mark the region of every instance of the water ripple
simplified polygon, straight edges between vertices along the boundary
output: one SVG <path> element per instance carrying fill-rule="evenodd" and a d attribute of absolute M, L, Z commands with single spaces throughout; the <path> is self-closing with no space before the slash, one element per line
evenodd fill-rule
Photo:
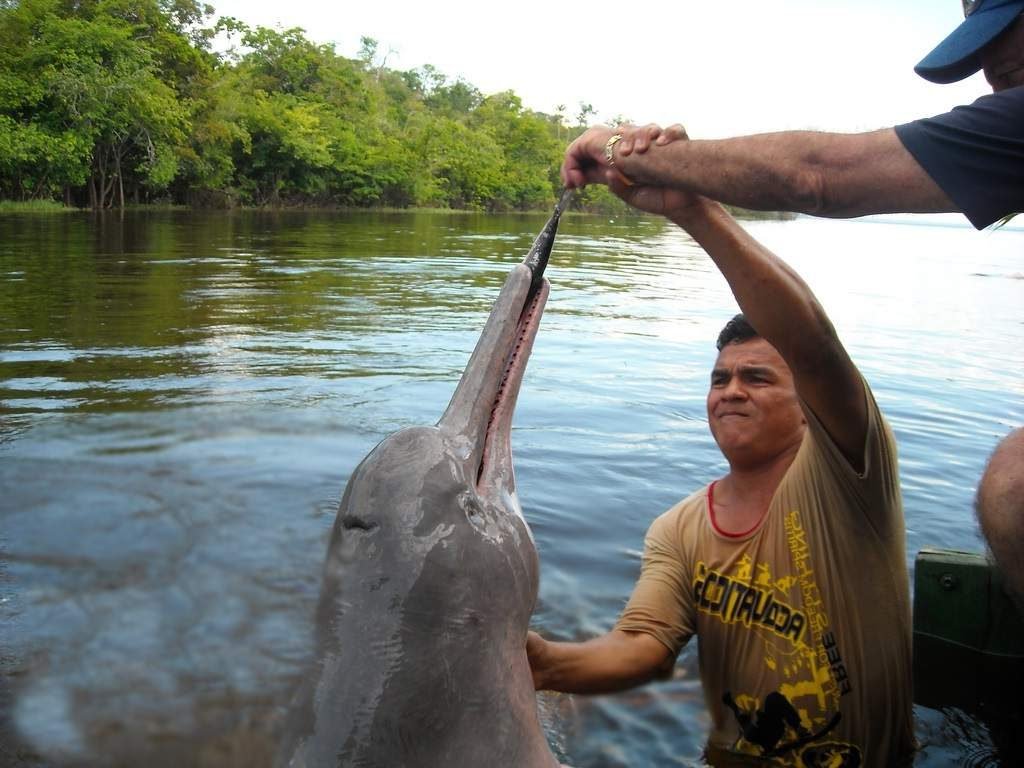
<path fill-rule="evenodd" d="M 99 755 L 122 764 L 220 765 L 226 753 L 248 766 L 266 765 L 285 703 L 311 650 L 310 626 L 326 539 L 346 476 L 381 437 L 401 427 L 437 421 L 509 267 L 525 253 L 545 217 L 426 214 L 173 214 L 136 217 L 98 233 L 88 217 L 62 217 L 53 231 L 0 219 L 5 251 L 0 296 L 6 315 L 0 334 L 0 597 L 5 629 L 0 671 L 17 695 L 11 708 L 23 751 L 74 764 Z M 736 309 L 723 278 L 689 237 L 654 220 L 569 217 L 564 220 L 548 273 L 553 290 L 521 394 L 513 437 L 520 497 L 541 555 L 543 581 L 534 626 L 555 638 L 586 638 L 611 627 L 637 575 L 644 531 L 655 515 L 726 469 L 707 429 L 704 401 L 717 331 Z M 971 501 L 986 458 L 1001 436 L 1024 421 L 1024 384 L 1021 377 L 1024 233 L 1008 230 L 986 236 L 955 228 L 800 219 L 750 223 L 748 228 L 802 273 L 822 301 L 897 433 L 908 531 L 908 562 L 922 545 L 981 549 Z M 544 724 L 564 761 L 586 766 L 697 765 L 708 724 L 693 647 L 685 649 L 671 682 L 612 698 L 545 697 Z M 927 746 L 918 764 L 941 766 L 989 748 L 983 729 L 953 714 L 917 709 L 917 732 Z"/>

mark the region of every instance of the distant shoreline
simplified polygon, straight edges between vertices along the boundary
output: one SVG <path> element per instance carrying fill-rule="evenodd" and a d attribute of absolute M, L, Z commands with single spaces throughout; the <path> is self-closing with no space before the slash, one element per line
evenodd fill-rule
<path fill-rule="evenodd" d="M 98 211 L 85 207 L 66 206 L 56 201 L 0 201 L 0 214 L 54 214 L 83 213 L 107 215 L 128 212 L 154 212 L 177 211 L 200 213 L 214 212 L 229 213 L 236 212 L 285 213 L 309 212 L 338 213 L 426 213 L 464 215 L 530 215 L 550 212 L 556 202 L 553 198 L 550 206 L 523 210 L 492 211 L 476 209 L 424 207 L 413 206 L 402 208 L 384 206 L 376 207 L 309 205 L 251 206 L 236 206 L 225 208 L 192 206 L 177 204 L 140 204 L 126 206 L 123 210 L 115 208 Z M 791 220 L 796 218 L 797 214 L 787 212 L 755 211 L 725 206 L 736 218 L 747 220 Z M 661 218 L 624 207 L 620 210 L 572 210 L 565 212 L 565 216 L 620 216 Z"/>

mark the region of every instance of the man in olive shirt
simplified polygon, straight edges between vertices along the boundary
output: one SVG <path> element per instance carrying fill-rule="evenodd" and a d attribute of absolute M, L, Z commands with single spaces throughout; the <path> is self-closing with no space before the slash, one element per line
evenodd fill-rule
<path fill-rule="evenodd" d="M 550 642 L 531 632 L 526 646 L 537 688 L 582 693 L 620 691 L 670 673 L 679 649 L 695 634 L 699 636 L 701 677 L 712 721 L 707 753 L 710 761 L 760 759 L 779 765 L 896 766 L 912 754 L 909 586 L 905 559 L 904 527 L 893 438 L 864 382 L 815 297 L 798 275 L 746 233 L 718 204 L 689 193 L 662 188 L 638 190 L 630 201 L 639 208 L 664 215 L 685 229 L 705 250 L 725 276 L 744 314 L 724 329 L 706 400 L 710 429 L 729 465 L 729 473 L 683 500 L 653 523 L 647 535 L 641 576 L 615 629 L 583 644 Z"/>
<path fill-rule="evenodd" d="M 895 212 L 962 212 L 979 230 L 1024 209 L 1024 0 L 962 0 L 965 20 L 916 65 L 915 71 L 929 81 L 950 84 L 981 70 L 994 92 L 945 114 L 879 130 L 859 133 L 789 131 L 705 141 L 676 141 L 687 137 L 680 127 L 611 128 L 597 125 L 576 139 L 568 150 L 560 174 L 568 187 L 606 182 L 629 203 L 632 194 L 620 184 L 625 177 L 647 196 L 651 187 L 675 187 L 746 208 L 800 212 L 832 218 Z M 980 526 L 1012 597 L 1024 613 L 1024 428 L 1016 428 L 997 446 L 979 483 L 976 505 Z M 619 173 L 609 173 L 611 161 Z"/>

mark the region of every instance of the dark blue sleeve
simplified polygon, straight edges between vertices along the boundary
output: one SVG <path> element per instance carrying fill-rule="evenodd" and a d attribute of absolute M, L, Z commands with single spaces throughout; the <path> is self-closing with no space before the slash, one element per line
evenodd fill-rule
<path fill-rule="evenodd" d="M 982 229 L 1009 214 L 1024 211 L 1024 85 L 982 97 L 970 105 L 958 107 L 945 114 L 895 126 L 897 136 L 919 164 L 966 216 L 977 229 Z"/>

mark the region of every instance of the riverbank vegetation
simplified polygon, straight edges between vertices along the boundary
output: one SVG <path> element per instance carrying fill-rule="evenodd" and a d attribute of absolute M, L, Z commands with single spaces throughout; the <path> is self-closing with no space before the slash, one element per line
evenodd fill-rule
<path fill-rule="evenodd" d="M 214 18 L 214 9 L 195 0 L 0 0 L 0 200 L 58 201 L 67 206 L 107 209 L 147 203 L 182 204 L 200 207 L 279 206 L 431 207 L 526 211 L 552 205 L 558 185 L 557 171 L 565 146 L 595 114 L 591 105 L 581 104 L 573 127 L 563 105 L 550 115 L 526 109 L 514 91 L 485 95 L 464 79 L 451 80 L 429 64 L 406 72 L 387 68 L 376 41 L 366 37 L 354 59 L 339 55 L 332 46 L 312 42 L 301 29 L 252 28 L 237 18 Z M 601 211 L 623 210 L 605 189 L 586 189 L 580 207 Z"/>

